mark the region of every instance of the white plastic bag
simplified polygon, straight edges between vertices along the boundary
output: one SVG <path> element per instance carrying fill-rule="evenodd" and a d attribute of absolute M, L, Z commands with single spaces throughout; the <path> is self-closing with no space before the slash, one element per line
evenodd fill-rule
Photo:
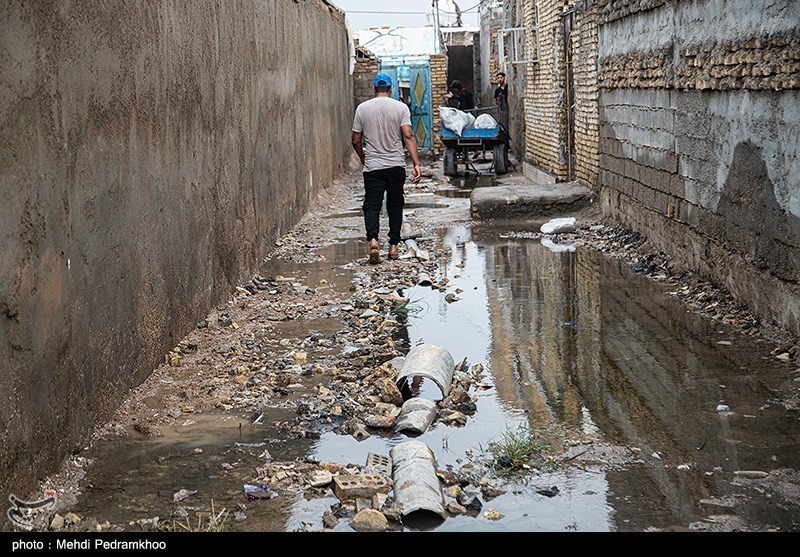
<path fill-rule="evenodd" d="M 445 128 L 452 131 L 460 137 L 462 134 L 463 129 L 471 127 L 475 121 L 475 117 L 472 115 L 454 108 L 448 107 L 440 107 L 440 113 L 441 125 Z"/>
<path fill-rule="evenodd" d="M 540 231 L 545 234 L 555 234 L 575 231 L 576 221 L 576 217 L 568 217 L 566 218 L 556 218 L 549 221 L 540 227 Z"/>
<path fill-rule="evenodd" d="M 475 119 L 474 128 L 479 129 L 491 129 L 499 127 L 496 121 L 490 114 L 482 114 Z"/>

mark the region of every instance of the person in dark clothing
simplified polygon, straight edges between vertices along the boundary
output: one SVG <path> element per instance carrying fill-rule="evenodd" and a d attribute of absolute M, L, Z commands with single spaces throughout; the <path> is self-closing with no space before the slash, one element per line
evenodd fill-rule
<path fill-rule="evenodd" d="M 506 79 L 506 74 L 503 72 L 498 72 L 496 76 L 498 86 L 495 90 L 494 95 L 494 99 L 497 106 L 499 107 L 500 111 L 501 124 L 508 130 L 509 115 L 508 98 L 508 85 Z"/>
<path fill-rule="evenodd" d="M 451 84 L 448 92 L 445 96 L 448 100 L 448 106 L 462 110 L 470 110 L 475 108 L 474 98 L 472 93 L 464 87 L 464 85 L 458 80 L 454 80 Z"/>

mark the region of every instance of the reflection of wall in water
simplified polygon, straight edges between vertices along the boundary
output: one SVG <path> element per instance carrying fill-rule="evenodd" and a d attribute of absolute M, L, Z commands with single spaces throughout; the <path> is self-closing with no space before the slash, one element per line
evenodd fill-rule
<path fill-rule="evenodd" d="M 579 315 L 588 300 L 590 304 L 598 298 L 597 293 L 582 294 L 582 289 L 596 287 L 597 280 L 580 281 L 576 253 L 553 253 L 534 242 L 510 242 L 487 248 L 487 278 L 497 280 L 489 285 L 488 298 L 492 335 L 491 362 L 499 396 L 508 404 L 530 410 L 535 422 L 557 420 L 570 428 L 579 428 L 582 420 L 582 403 L 574 379 L 576 362 L 595 352 L 591 349 L 579 349 L 577 338 Z M 591 322 L 596 314 L 596 310 L 588 309 L 585 316 Z"/>

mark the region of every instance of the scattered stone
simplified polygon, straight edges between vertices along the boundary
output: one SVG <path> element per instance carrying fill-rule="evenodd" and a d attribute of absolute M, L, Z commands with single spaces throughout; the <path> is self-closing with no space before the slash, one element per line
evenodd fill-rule
<path fill-rule="evenodd" d="M 356 498 L 356 511 L 359 512 L 366 509 L 373 509 L 372 498 Z"/>
<path fill-rule="evenodd" d="M 460 515 L 467 514 L 467 509 L 463 506 L 452 500 L 447 506 L 447 511 L 451 514 L 456 515 Z"/>
<path fill-rule="evenodd" d="M 247 518 L 246 514 L 244 512 L 238 511 L 234 514 L 234 521 L 238 523 L 244 522 Z"/>
<path fill-rule="evenodd" d="M 55 530 L 59 530 L 63 528 L 65 524 L 65 519 L 60 514 L 56 513 L 51 519 L 50 524 L 50 529 Z"/>
<path fill-rule="evenodd" d="M 486 484 L 481 486 L 481 492 L 485 500 L 493 499 L 506 493 L 506 491 L 498 488 L 489 484 Z"/>
<path fill-rule="evenodd" d="M 733 345 L 731 341 L 724 340 L 716 342 L 718 345 L 729 346 Z"/>
<path fill-rule="evenodd" d="M 316 470 L 312 475 L 309 481 L 309 485 L 314 488 L 319 488 L 327 486 L 332 482 L 333 478 L 332 474 L 325 470 Z"/>
<path fill-rule="evenodd" d="M 400 406 L 403 404 L 403 397 L 393 378 L 384 378 L 380 384 L 380 394 L 381 398 L 384 402 Z"/>
<path fill-rule="evenodd" d="M 364 422 L 367 426 L 380 429 L 392 429 L 395 425 L 395 418 L 390 415 L 386 415 L 368 414 L 364 416 Z"/>
<path fill-rule="evenodd" d="M 725 496 L 727 497 L 702 499 L 698 502 L 702 505 L 729 508 L 734 508 L 737 504 L 737 496 Z"/>
<path fill-rule="evenodd" d="M 446 492 L 448 496 L 453 498 L 456 499 L 461 495 L 463 491 L 460 485 L 456 484 L 454 485 L 449 486 Z"/>
<path fill-rule="evenodd" d="M 550 498 L 554 497 L 558 495 L 560 491 L 557 486 L 552 486 L 549 488 L 542 489 L 540 490 L 536 490 L 536 494 L 537 493 L 546 497 Z"/>
<path fill-rule="evenodd" d="M 482 504 L 479 498 L 475 494 L 462 491 L 457 498 L 458 503 L 463 506 L 467 509 L 475 512 L 479 512 L 482 508 Z"/>
<path fill-rule="evenodd" d="M 189 514 L 187 510 L 186 509 L 182 507 L 178 507 L 172 514 L 173 517 L 179 519 L 183 519 L 187 518 Z"/>
<path fill-rule="evenodd" d="M 307 352 L 302 351 L 298 351 L 294 353 L 292 357 L 295 362 L 299 364 L 303 364 L 307 363 L 308 356 Z"/>
<path fill-rule="evenodd" d="M 767 478 L 769 474 L 763 471 L 735 471 L 734 474 L 736 477 L 748 479 L 762 479 Z"/>
<path fill-rule="evenodd" d="M 381 508 L 381 511 L 388 520 L 395 522 L 400 522 L 402 514 L 399 506 L 395 500 L 390 497 L 384 504 Z"/>
<path fill-rule="evenodd" d="M 197 493 L 197 490 L 193 490 L 181 489 L 173 494 L 173 502 L 180 502 Z"/>
<path fill-rule="evenodd" d="M 332 529 L 339 524 L 339 519 L 333 512 L 329 511 L 325 511 L 322 518 L 323 526 L 328 529 Z"/>
<path fill-rule="evenodd" d="M 788 352 L 784 352 L 775 357 L 777 357 L 777 359 L 787 362 L 791 360 L 791 356 Z"/>
<path fill-rule="evenodd" d="M 729 406 L 725 404 L 719 403 L 716 408 L 716 412 L 721 413 L 728 413 L 731 411 Z"/>
<path fill-rule="evenodd" d="M 454 410 L 450 410 L 444 412 L 440 417 L 440 421 L 446 424 L 460 427 L 465 425 L 467 421 L 467 416 L 459 411 Z"/>
<path fill-rule="evenodd" d="M 350 522 L 350 526 L 355 530 L 360 531 L 385 531 L 389 527 L 387 518 L 379 511 L 372 509 L 364 509 L 358 512 L 357 512 Z"/>
<path fill-rule="evenodd" d="M 490 508 L 484 513 L 483 517 L 489 520 L 496 521 L 504 518 L 504 515 L 492 508 Z"/>
<path fill-rule="evenodd" d="M 446 486 L 450 486 L 458 484 L 462 487 L 469 484 L 469 481 L 452 471 L 446 470 L 437 470 L 436 473 L 439 478 Z"/>
<path fill-rule="evenodd" d="M 68 512 L 65 516 L 65 521 L 66 525 L 75 525 L 81 522 L 81 518 L 79 516 L 72 512 Z"/>

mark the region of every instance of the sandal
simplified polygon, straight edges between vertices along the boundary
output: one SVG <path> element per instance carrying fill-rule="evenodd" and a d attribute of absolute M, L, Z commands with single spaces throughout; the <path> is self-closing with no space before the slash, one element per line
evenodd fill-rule
<path fill-rule="evenodd" d="M 379 248 L 370 248 L 369 263 L 370 264 L 378 264 L 381 262 L 379 252 Z"/>

